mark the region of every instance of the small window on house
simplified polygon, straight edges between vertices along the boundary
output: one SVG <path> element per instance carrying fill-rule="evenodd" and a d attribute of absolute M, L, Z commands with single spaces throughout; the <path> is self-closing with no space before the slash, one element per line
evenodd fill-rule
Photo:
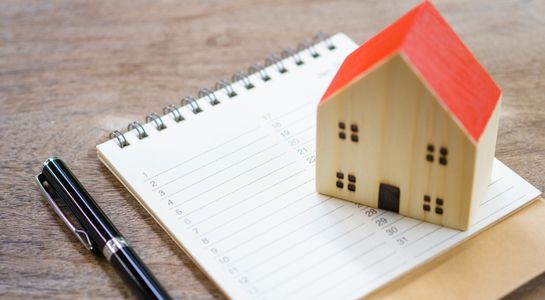
<path fill-rule="evenodd" d="M 340 189 L 343 189 L 344 187 L 344 182 L 343 182 L 345 177 L 344 172 L 340 171 L 337 171 L 335 175 L 336 177 L 336 187 Z"/>
<path fill-rule="evenodd" d="M 357 133 L 358 131 L 358 125 L 356 124 L 351 124 L 351 131 Z"/>
<path fill-rule="evenodd" d="M 356 176 L 352 174 L 349 174 L 348 177 L 349 182 L 355 183 L 356 181 Z"/>
<path fill-rule="evenodd" d="M 424 204 L 423 206 L 423 210 L 426 211 L 430 211 L 431 208 L 429 204 Z"/>
<path fill-rule="evenodd" d="M 359 140 L 358 131 L 358 125 L 354 123 L 353 122 L 350 126 L 351 134 L 351 141 L 356 142 L 360 141 Z"/>
<path fill-rule="evenodd" d="M 434 160 L 434 154 L 435 148 L 433 144 L 428 144 L 426 148 L 427 149 L 426 160 L 429 162 L 433 162 Z"/>
<path fill-rule="evenodd" d="M 448 162 L 447 157 L 448 153 L 448 149 L 445 147 L 441 147 L 440 150 L 440 154 L 439 163 L 442 165 L 446 166 Z"/>
<path fill-rule="evenodd" d="M 342 121 L 338 123 L 339 133 L 338 135 L 340 139 L 345 140 L 346 138 L 346 132 L 345 134 L 346 124 Z"/>
<path fill-rule="evenodd" d="M 435 203 L 436 201 L 435 213 L 441 215 L 443 214 L 443 209 L 444 199 L 439 197 L 437 197 Z"/>
<path fill-rule="evenodd" d="M 349 183 L 348 186 L 348 190 L 354 192 L 356 191 L 356 187 L 355 184 Z"/>

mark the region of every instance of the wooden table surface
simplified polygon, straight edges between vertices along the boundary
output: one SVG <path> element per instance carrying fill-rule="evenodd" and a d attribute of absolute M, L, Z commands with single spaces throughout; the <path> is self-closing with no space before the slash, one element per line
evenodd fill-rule
<path fill-rule="evenodd" d="M 361 1 L 180 1 L 51 1 L 3 0 L 0 6 L 0 298 L 88 297 L 116 298 L 132 295 L 105 260 L 97 259 L 82 247 L 54 214 L 34 184 L 33 177 L 39 170 L 41 161 L 55 154 L 66 160 L 101 206 L 172 295 L 176 298 L 224 298 L 220 291 L 170 239 L 111 174 L 97 159 L 95 145 L 106 140 L 110 131 L 123 128 L 133 120 L 142 120 L 148 112 L 159 111 L 162 107 L 213 83 L 287 46 L 291 46 L 319 31 L 331 33 L 344 32 L 360 43 L 394 20 L 418 2 L 383 0 Z M 545 1 L 532 0 L 436 0 L 435 4 L 502 88 L 504 93 L 497 153 L 500 159 L 542 191 L 545 187 Z M 545 274 L 513 292 L 510 297 L 545 297 Z"/>

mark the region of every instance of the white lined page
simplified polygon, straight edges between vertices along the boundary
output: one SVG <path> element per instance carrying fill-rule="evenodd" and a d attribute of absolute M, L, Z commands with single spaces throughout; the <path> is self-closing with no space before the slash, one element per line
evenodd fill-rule
<path fill-rule="evenodd" d="M 316 45 L 321 57 L 313 58 L 305 52 L 300 54 L 305 63 L 298 67 L 288 58 L 284 62 L 289 71 L 281 75 L 271 66 L 267 70 L 273 79 L 264 83 L 255 75 L 249 77 L 256 87 L 248 91 L 238 84 L 233 85 L 238 96 L 229 98 L 221 92 L 216 93 L 222 103 L 212 107 L 203 99 L 198 101 L 204 112 L 195 115 L 184 108 L 182 113 L 187 119 L 176 124 L 170 116 L 163 117 L 167 129 L 157 132 L 150 123 L 144 126 L 150 137 L 138 141 L 134 133 L 125 133 L 130 145 L 122 149 L 112 140 L 97 146 L 101 159 L 178 243 L 221 288 L 230 297 L 240 299 L 276 299 L 281 298 L 304 299 L 349 299 L 363 296 L 463 240 L 518 208 L 537 196 L 539 192 L 496 159 L 487 197 L 482 202 L 475 222 L 469 231 L 462 232 L 400 216 L 396 214 L 317 194 L 314 179 L 316 105 L 343 59 L 357 46 L 344 35 L 338 34 L 332 38 L 337 49 L 330 51 L 322 44 Z"/>

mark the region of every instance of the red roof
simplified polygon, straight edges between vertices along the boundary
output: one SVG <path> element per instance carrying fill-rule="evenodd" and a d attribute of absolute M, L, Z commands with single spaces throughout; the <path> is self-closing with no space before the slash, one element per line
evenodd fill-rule
<path fill-rule="evenodd" d="M 456 118 L 474 140 L 478 141 L 499 99 L 501 93 L 499 88 L 431 3 L 424 1 L 394 23 L 365 43 L 346 58 L 329 87 L 322 98 L 320 104 L 328 100 L 330 96 L 349 83 L 364 72 L 368 71 L 376 64 L 396 53 L 402 53 L 419 75 L 444 105 Z"/>

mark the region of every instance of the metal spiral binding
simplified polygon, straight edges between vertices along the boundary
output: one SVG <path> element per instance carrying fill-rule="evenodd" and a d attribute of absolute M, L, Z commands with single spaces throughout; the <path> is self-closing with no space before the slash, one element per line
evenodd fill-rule
<path fill-rule="evenodd" d="M 209 103 L 212 105 L 216 105 L 220 103 L 215 94 L 211 89 L 207 88 L 202 88 L 204 89 L 199 90 L 198 94 L 198 98 L 201 98 L 206 97 L 209 99 Z"/>
<path fill-rule="evenodd" d="M 185 96 L 181 101 L 181 106 L 184 106 L 189 105 L 193 113 L 196 114 L 202 112 L 202 110 L 198 104 L 196 100 L 196 99 L 191 96 Z"/>
<path fill-rule="evenodd" d="M 304 63 L 297 51 L 290 47 L 288 47 L 283 50 L 281 54 L 281 58 L 284 59 L 290 57 L 292 57 L 296 65 L 300 65 L 304 64 Z"/>
<path fill-rule="evenodd" d="M 228 97 L 233 98 L 231 97 L 237 96 L 237 94 L 234 90 L 230 82 L 224 79 L 222 79 L 215 84 L 215 90 L 218 91 L 223 89 Z"/>
<path fill-rule="evenodd" d="M 265 67 L 268 67 L 272 65 L 275 65 L 279 73 L 284 73 L 288 71 L 286 67 L 284 65 L 281 58 L 277 55 L 275 54 L 273 54 L 271 55 L 265 59 Z"/>
<path fill-rule="evenodd" d="M 184 120 L 184 118 L 182 114 L 180 113 L 179 108 L 172 104 L 169 104 L 163 108 L 163 115 L 167 115 L 170 114 L 172 115 L 175 122 L 179 122 Z"/>
<path fill-rule="evenodd" d="M 124 134 L 117 130 L 114 131 L 109 134 L 110 139 L 116 138 L 118 142 L 118 145 L 122 148 L 129 145 L 129 144 L 124 135 Z"/>
<path fill-rule="evenodd" d="M 288 70 L 284 64 L 283 60 L 291 58 L 297 67 L 305 63 L 300 54 L 303 50 L 308 52 L 313 59 L 318 58 L 320 55 L 315 46 L 318 43 L 324 43 L 327 49 L 331 51 L 335 50 L 336 48 L 329 35 L 320 32 L 311 40 L 307 39 L 298 44 L 296 50 L 290 47 L 286 48 L 278 55 L 274 54 L 266 58 L 263 65 L 259 64 L 254 64 L 249 67 L 246 73 L 240 71 L 233 74 L 230 82 L 224 79 L 217 82 L 213 89 L 205 88 L 199 90 L 197 95 L 198 99 L 207 98 L 210 105 L 214 106 L 221 103 L 215 93 L 221 90 L 230 98 L 236 97 L 239 94 L 233 89 L 233 84 L 239 82 L 248 90 L 255 86 L 250 79 L 250 75 L 258 74 L 261 81 L 266 82 L 273 79 L 266 70 L 266 68 L 273 65 L 280 74 L 286 73 Z M 146 123 L 152 123 L 156 130 L 160 131 L 167 128 L 161 117 L 169 116 L 176 122 L 180 122 L 186 120 L 179 109 L 186 105 L 195 115 L 203 111 L 195 98 L 188 96 L 182 99 L 180 107 L 170 104 L 163 108 L 163 116 L 153 113 L 148 114 L 145 119 Z M 117 129 L 109 134 L 110 139 L 115 139 L 119 147 L 123 148 L 130 145 L 124 134 Z M 128 131 L 135 130 L 138 139 L 142 139 L 148 136 L 144 128 L 140 123 L 135 121 L 131 123 L 127 126 Z"/>
<path fill-rule="evenodd" d="M 154 122 L 155 127 L 158 131 L 162 130 L 166 128 L 166 126 L 163 122 L 161 118 L 157 113 L 153 112 L 146 116 L 146 123 Z"/>
<path fill-rule="evenodd" d="M 332 41 L 331 40 L 330 36 L 322 32 L 319 32 L 315 37 L 314 39 L 315 43 L 320 42 L 324 42 L 329 50 L 333 50 L 336 48 Z"/>
<path fill-rule="evenodd" d="M 135 121 L 127 125 L 127 130 L 130 131 L 134 129 L 137 131 L 137 135 L 139 139 L 142 139 L 148 136 L 148 135 L 143 127 L 139 122 Z"/>
<path fill-rule="evenodd" d="M 271 78 L 268 74 L 264 68 L 264 67 L 259 64 L 254 64 L 248 68 L 248 75 L 251 75 L 255 73 L 259 73 L 260 77 L 261 77 L 262 81 L 267 81 L 271 79 Z"/>
<path fill-rule="evenodd" d="M 297 50 L 301 52 L 301 51 L 308 50 L 309 54 L 314 58 L 316 58 L 320 56 L 320 55 L 317 51 L 314 45 L 310 40 L 306 39 L 300 43 L 299 44 L 297 47 Z"/>
<path fill-rule="evenodd" d="M 250 80 L 248 75 L 245 74 L 241 71 L 239 71 L 234 74 L 233 74 L 231 82 L 234 83 L 238 81 L 241 81 L 246 89 L 252 89 L 254 86 Z"/>

